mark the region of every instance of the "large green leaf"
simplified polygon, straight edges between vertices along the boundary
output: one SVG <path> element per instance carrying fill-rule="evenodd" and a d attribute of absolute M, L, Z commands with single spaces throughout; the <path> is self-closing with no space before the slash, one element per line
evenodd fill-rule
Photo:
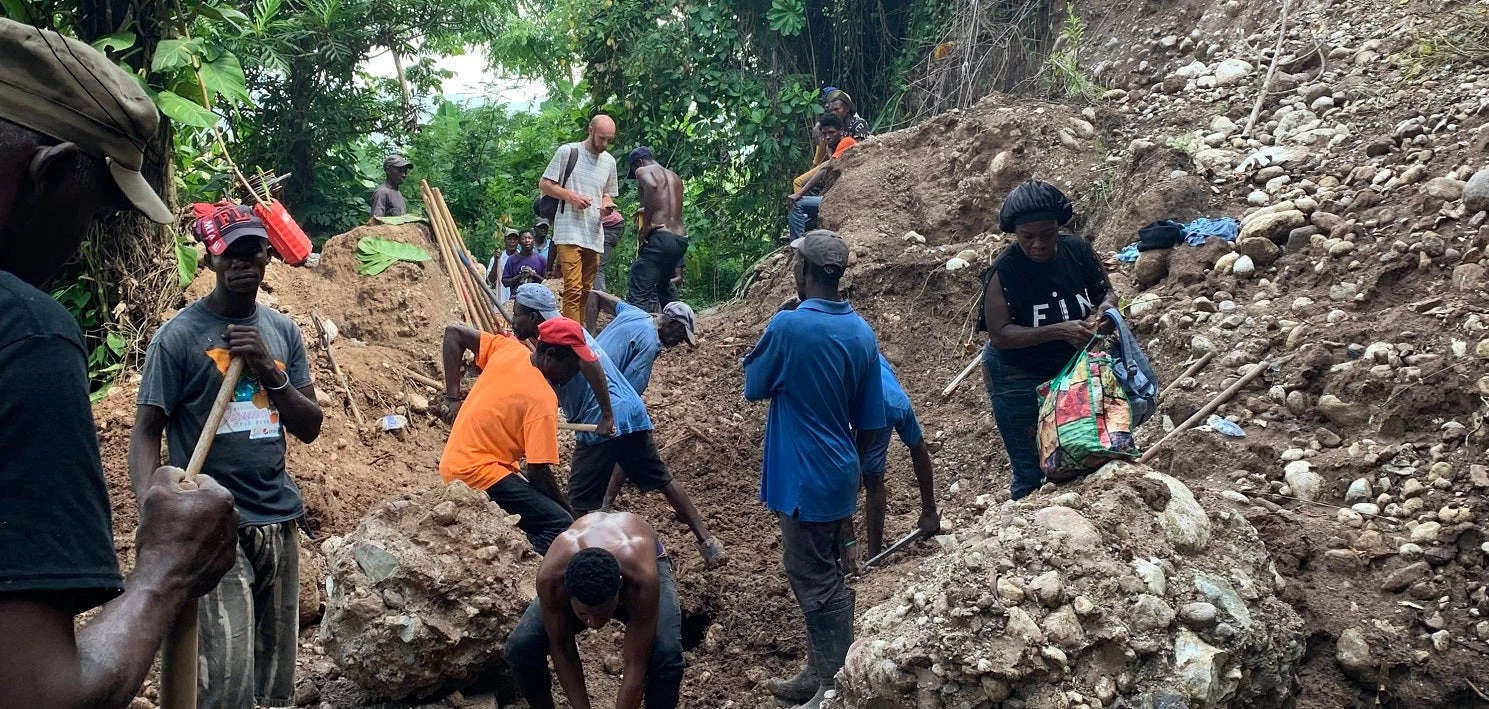
<path fill-rule="evenodd" d="M 379 223 L 391 225 L 398 225 L 419 222 L 427 223 L 427 219 L 424 215 L 418 214 L 405 214 L 394 216 L 380 216 L 375 218 Z M 377 185 L 369 185 L 369 187 L 374 187 Z"/>
<path fill-rule="evenodd" d="M 151 71 L 159 73 L 165 73 L 193 64 L 193 58 L 202 53 L 203 47 L 201 40 L 196 38 L 188 39 L 178 39 L 161 40 L 156 46 L 155 53 L 152 60 Z"/>
<path fill-rule="evenodd" d="M 126 50 L 133 47 L 137 40 L 135 33 L 125 31 L 107 34 L 94 41 L 91 46 L 101 52 Z"/>
<path fill-rule="evenodd" d="M 198 268 L 199 253 L 195 245 L 185 239 L 177 239 L 176 250 L 178 281 L 179 286 L 184 289 L 189 286 L 194 279 Z"/>
<path fill-rule="evenodd" d="M 186 99 L 171 91 L 161 91 L 155 97 L 156 104 L 164 114 L 174 121 L 183 125 L 201 128 L 211 128 L 218 123 L 219 117 L 211 111 L 192 101 Z"/>
<path fill-rule="evenodd" d="M 248 92 L 244 72 L 238 59 L 230 53 L 224 53 L 216 59 L 210 62 L 203 63 L 200 70 L 202 81 L 211 92 L 221 95 L 230 103 L 253 104 L 252 98 Z"/>
<path fill-rule="evenodd" d="M 358 272 L 368 276 L 378 275 L 397 261 L 428 261 L 431 257 L 424 249 L 410 244 L 376 237 L 365 237 L 358 241 L 359 263 Z"/>

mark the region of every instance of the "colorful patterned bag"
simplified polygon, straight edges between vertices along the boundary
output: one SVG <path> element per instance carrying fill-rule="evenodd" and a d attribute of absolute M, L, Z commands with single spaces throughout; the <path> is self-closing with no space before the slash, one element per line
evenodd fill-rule
<path fill-rule="evenodd" d="M 1126 393 L 1114 374 L 1112 358 L 1104 351 L 1088 348 L 1080 352 L 1055 379 L 1040 387 L 1038 438 L 1042 470 L 1052 482 L 1064 482 L 1093 471 L 1109 460 L 1132 460 L 1140 456 L 1132 432 L 1132 416 Z"/>

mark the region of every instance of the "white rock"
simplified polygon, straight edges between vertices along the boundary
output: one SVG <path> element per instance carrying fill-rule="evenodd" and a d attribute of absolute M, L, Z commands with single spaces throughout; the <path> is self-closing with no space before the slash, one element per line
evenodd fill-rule
<path fill-rule="evenodd" d="M 1233 58 L 1222 61 L 1214 70 L 1215 83 L 1219 86 L 1230 86 L 1240 83 L 1242 79 L 1251 74 L 1253 70 L 1252 65 L 1242 60 Z"/>
<path fill-rule="evenodd" d="M 1243 276 L 1250 274 L 1255 271 L 1255 265 L 1251 257 L 1247 255 L 1240 255 L 1232 265 L 1231 272 L 1236 275 Z"/>

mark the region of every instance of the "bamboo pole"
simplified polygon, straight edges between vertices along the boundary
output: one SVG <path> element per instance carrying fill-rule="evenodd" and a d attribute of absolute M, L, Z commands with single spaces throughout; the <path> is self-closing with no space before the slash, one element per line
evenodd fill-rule
<path fill-rule="evenodd" d="M 1204 420 L 1220 406 L 1270 367 L 1279 365 L 1291 359 L 1294 355 L 1288 355 L 1279 359 L 1263 361 L 1255 365 L 1236 382 L 1209 401 L 1205 406 L 1150 447 L 1137 462 L 1148 463 L 1165 443 L 1184 431 Z"/>
<path fill-rule="evenodd" d="M 421 181 L 421 189 L 431 221 L 431 226 L 440 255 L 460 307 L 463 321 L 474 326 L 476 322 L 471 311 L 469 300 L 465 293 L 458 272 L 451 267 L 450 257 L 446 252 L 446 243 L 442 236 L 444 228 L 442 221 L 435 212 L 433 194 L 427 181 Z"/>
<path fill-rule="evenodd" d="M 494 332 L 498 330 L 494 315 L 489 307 L 490 297 L 484 286 L 470 271 L 460 257 L 464 250 L 459 234 L 440 191 L 436 188 L 431 187 L 429 204 L 432 212 L 444 228 L 441 237 L 447 266 L 460 275 L 456 276 L 464 289 L 464 296 L 474 318 L 473 324 L 484 330 Z"/>
<path fill-rule="evenodd" d="M 447 235 L 450 239 L 454 255 L 459 263 L 457 264 L 469 279 L 472 288 L 471 292 L 485 297 L 473 298 L 479 302 L 476 306 L 483 314 L 492 332 L 498 330 L 500 324 L 497 320 L 491 293 L 474 268 L 474 259 L 470 256 L 441 192 L 438 188 L 432 188 L 442 217 L 447 227 Z"/>
<path fill-rule="evenodd" d="M 1205 353 L 1200 359 L 1193 363 L 1178 377 L 1167 387 L 1159 395 L 1160 400 L 1176 387 L 1180 381 L 1189 377 L 1193 376 L 1205 366 L 1214 357 L 1214 352 L 1210 351 Z"/>

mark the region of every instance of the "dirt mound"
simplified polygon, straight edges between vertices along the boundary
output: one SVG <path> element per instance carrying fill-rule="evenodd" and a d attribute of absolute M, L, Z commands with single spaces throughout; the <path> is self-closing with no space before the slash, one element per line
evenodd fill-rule
<path fill-rule="evenodd" d="M 411 500 L 393 500 L 374 509 L 349 536 L 329 538 L 323 546 L 329 565 L 327 609 L 319 629 L 318 640 L 344 674 L 376 697 L 392 699 L 427 695 L 447 685 L 464 683 L 499 664 L 504 641 L 535 594 L 534 580 L 539 558 L 510 518 L 482 493 L 457 482 L 427 492 Z"/>
<path fill-rule="evenodd" d="M 1254 529 L 1215 495 L 1194 496 L 1179 480 L 1133 464 L 1113 463 L 1084 481 L 993 508 L 964 531 L 938 539 L 944 552 L 923 563 L 899 594 L 862 614 L 860 631 L 839 681 L 839 706 L 971 707 L 1008 701 L 1031 707 L 1124 705 L 1204 707 L 1280 705 L 1291 693 L 1293 664 L 1303 653 L 1302 621 L 1275 594 L 1283 585 Z"/>

